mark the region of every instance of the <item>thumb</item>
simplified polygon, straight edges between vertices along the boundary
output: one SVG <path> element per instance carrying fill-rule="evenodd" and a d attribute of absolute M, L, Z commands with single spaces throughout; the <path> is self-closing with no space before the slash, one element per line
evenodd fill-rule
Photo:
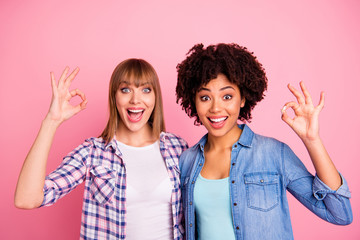
<path fill-rule="evenodd" d="M 282 120 L 290 126 L 292 126 L 294 120 L 288 115 L 286 111 L 288 107 L 286 104 L 281 110 L 282 115 L 281 118 Z"/>

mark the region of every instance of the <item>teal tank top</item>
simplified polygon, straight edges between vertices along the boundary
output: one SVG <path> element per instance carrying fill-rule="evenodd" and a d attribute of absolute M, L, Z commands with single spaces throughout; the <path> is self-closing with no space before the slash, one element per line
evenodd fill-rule
<path fill-rule="evenodd" d="M 232 240 L 236 240 L 232 219 L 229 186 L 229 178 L 219 179 L 213 180 L 204 178 L 199 174 L 194 187 L 194 204 L 195 210 L 197 235 L 199 240 L 217 240 L 221 239 Z"/>

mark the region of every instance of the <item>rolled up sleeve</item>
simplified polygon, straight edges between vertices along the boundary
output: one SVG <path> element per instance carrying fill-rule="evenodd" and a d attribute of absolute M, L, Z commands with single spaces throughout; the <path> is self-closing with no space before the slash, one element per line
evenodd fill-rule
<path fill-rule="evenodd" d="M 342 181 L 342 185 L 337 190 L 333 190 L 320 180 L 317 175 L 314 176 L 310 174 L 300 160 L 287 145 L 284 145 L 284 158 L 286 178 L 285 184 L 288 191 L 308 209 L 321 218 L 331 223 L 338 225 L 347 225 L 351 223 L 353 219 L 350 201 L 350 190 L 344 177 L 340 174 Z"/>
<path fill-rule="evenodd" d="M 342 181 L 342 185 L 335 191 L 336 190 L 333 190 L 320 180 L 320 179 L 316 174 L 313 183 L 313 189 L 314 197 L 318 200 L 323 200 L 326 196 L 328 193 L 333 194 L 334 194 L 348 198 L 352 197 L 351 196 L 350 190 L 344 177 L 339 173 Z"/>

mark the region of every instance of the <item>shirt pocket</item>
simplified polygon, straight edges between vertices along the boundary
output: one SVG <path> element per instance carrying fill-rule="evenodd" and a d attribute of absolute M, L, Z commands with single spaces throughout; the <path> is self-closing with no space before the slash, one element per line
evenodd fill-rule
<path fill-rule="evenodd" d="M 244 174 L 244 178 L 245 182 L 247 203 L 248 207 L 254 209 L 262 211 L 269 211 L 275 207 L 279 204 L 279 174 L 272 172 L 256 172 Z"/>
<path fill-rule="evenodd" d="M 101 166 L 94 166 L 94 167 L 90 169 L 90 171 L 91 181 L 89 190 L 92 198 L 101 205 L 105 205 L 108 203 L 112 203 L 113 196 L 114 196 L 116 180 L 116 174 L 115 170 L 109 169 L 105 167 Z"/>

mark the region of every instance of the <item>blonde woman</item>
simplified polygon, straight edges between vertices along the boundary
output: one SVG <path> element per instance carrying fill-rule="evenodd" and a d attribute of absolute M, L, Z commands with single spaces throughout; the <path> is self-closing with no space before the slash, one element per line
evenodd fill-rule
<path fill-rule="evenodd" d="M 68 76 L 69 68 L 65 69 L 57 84 L 53 72 L 51 78 L 53 96 L 49 111 L 42 123 L 38 134 L 25 160 L 19 177 L 15 195 L 15 204 L 17 208 L 30 209 L 51 205 L 74 189 L 80 183 L 85 182 L 80 239 L 182 239 L 183 230 L 179 222 L 180 213 L 180 189 L 178 159 L 180 155 L 187 147 L 187 143 L 179 137 L 165 131 L 161 93 L 158 77 L 153 67 L 143 59 L 129 59 L 120 63 L 115 69 L 111 77 L 109 89 L 109 108 L 110 114 L 108 122 L 100 137 L 88 139 L 66 156 L 60 166 L 46 177 L 45 171 L 49 153 L 56 130 L 62 123 L 84 109 L 87 103 L 85 95 L 78 89 L 70 91 L 70 85 L 79 71 L 78 67 Z M 80 96 L 82 101 L 78 106 L 72 106 L 69 102 L 74 96 Z"/>

